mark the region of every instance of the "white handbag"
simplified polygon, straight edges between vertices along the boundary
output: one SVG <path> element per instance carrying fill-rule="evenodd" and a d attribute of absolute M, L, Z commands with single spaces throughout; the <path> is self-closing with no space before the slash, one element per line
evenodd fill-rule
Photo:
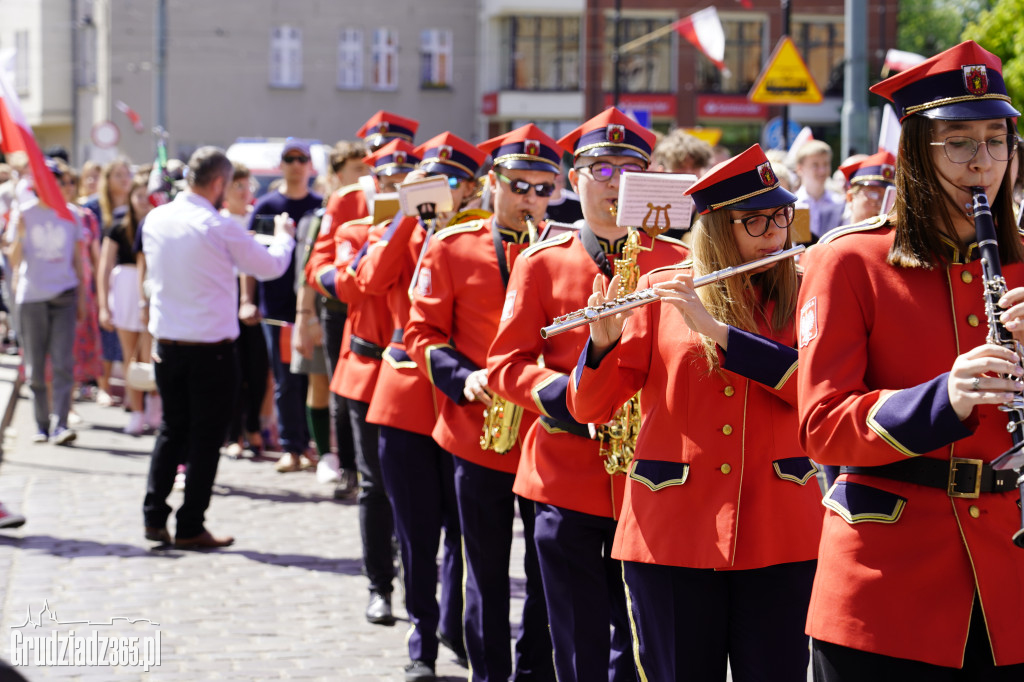
<path fill-rule="evenodd" d="M 155 391 L 157 389 L 155 377 L 155 370 L 152 362 L 146 363 L 135 361 L 131 361 L 126 372 L 125 381 L 129 388 L 145 392 Z"/>

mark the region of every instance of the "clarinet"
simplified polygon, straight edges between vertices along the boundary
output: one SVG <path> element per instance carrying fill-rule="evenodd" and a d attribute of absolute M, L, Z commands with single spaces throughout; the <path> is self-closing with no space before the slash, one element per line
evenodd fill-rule
<path fill-rule="evenodd" d="M 999 320 L 1000 311 L 998 302 L 1008 289 L 1002 273 L 996 231 L 987 196 L 983 187 L 972 187 L 973 203 L 973 216 L 980 255 L 983 280 L 983 288 L 988 329 L 987 342 L 1012 350 L 1016 354 L 1020 365 L 1022 348 Z M 1024 502 L 1024 463 L 1019 454 L 1024 447 L 1024 398 L 1016 396 L 1012 401 L 998 407 L 1008 415 L 1007 431 L 1012 435 L 1013 448 L 991 462 L 994 469 L 1016 469 L 1018 476 L 1017 482 L 1022 502 Z M 1015 546 L 1024 548 L 1024 508 L 1022 508 L 1021 528 L 1012 537 Z"/>

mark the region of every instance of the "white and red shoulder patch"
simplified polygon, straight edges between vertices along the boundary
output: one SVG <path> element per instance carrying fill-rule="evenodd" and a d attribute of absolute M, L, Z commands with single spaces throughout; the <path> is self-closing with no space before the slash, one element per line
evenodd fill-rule
<path fill-rule="evenodd" d="M 422 296 L 430 296 L 432 293 L 432 280 L 430 268 L 422 268 L 419 273 L 416 288 L 417 295 Z"/>
<path fill-rule="evenodd" d="M 501 320 L 502 322 L 512 318 L 514 311 L 515 303 L 517 295 L 517 289 L 511 289 L 506 294 L 504 306 L 502 311 Z"/>
<path fill-rule="evenodd" d="M 818 334 L 818 329 L 816 303 L 816 297 L 812 297 L 804 303 L 800 311 L 799 320 L 799 333 L 798 335 L 800 348 L 806 347 Z"/>

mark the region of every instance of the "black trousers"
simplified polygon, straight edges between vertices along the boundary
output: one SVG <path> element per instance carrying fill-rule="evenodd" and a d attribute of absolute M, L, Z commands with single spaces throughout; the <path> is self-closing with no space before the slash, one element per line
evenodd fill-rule
<path fill-rule="evenodd" d="M 913 680 L 926 680 L 930 682 L 1019 682 L 1024 679 L 1024 664 L 995 667 L 993 661 L 980 604 L 976 597 L 964 657 L 964 668 L 952 668 L 858 650 L 818 640 L 812 640 L 812 654 L 813 676 L 815 682 L 853 682 L 863 680 L 874 682 L 903 682 Z"/>
<path fill-rule="evenodd" d="M 154 360 L 156 382 L 163 405 L 162 423 L 152 454 L 143 509 L 145 526 L 163 528 L 172 509 L 165 501 L 172 490 L 178 463 L 186 465 L 186 485 L 183 503 L 177 513 L 176 537 L 188 538 L 203 534 L 205 512 L 209 505 L 219 460 L 219 450 L 227 434 L 230 412 L 224 407 L 234 404 L 237 397 L 239 369 L 235 345 L 231 343 L 208 346 L 179 346 L 158 343 Z"/>
<path fill-rule="evenodd" d="M 355 470 L 356 464 L 352 429 L 348 414 L 347 399 L 331 391 L 329 398 L 330 417 L 334 426 L 340 467 L 347 470 Z M 327 361 L 328 381 L 332 379 L 341 355 L 341 347 L 345 322 L 347 318 L 347 311 L 331 309 L 327 304 L 321 304 L 320 317 L 322 328 L 322 342 Z"/>
<path fill-rule="evenodd" d="M 377 425 L 366 423 L 368 404 L 357 400 L 348 400 L 347 404 L 352 430 L 359 476 L 358 504 L 364 566 L 369 579 L 369 590 L 386 594 L 392 593 L 395 571 L 392 539 L 394 532 L 394 525 L 392 509 L 384 487 L 379 454 L 379 437 Z"/>
<path fill-rule="evenodd" d="M 260 326 L 240 324 L 240 336 L 235 340 L 240 366 L 240 386 L 236 409 L 233 413 L 228 436 L 229 442 L 235 442 L 242 436 L 243 430 L 252 433 L 259 433 L 261 429 L 260 414 L 268 380 L 269 362 L 269 355 L 265 339 Z"/>

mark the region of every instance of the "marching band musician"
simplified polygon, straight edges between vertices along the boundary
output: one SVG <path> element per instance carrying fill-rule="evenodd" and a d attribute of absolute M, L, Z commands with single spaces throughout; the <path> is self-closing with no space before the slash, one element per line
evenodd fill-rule
<path fill-rule="evenodd" d="M 472 682 L 506 682 L 512 672 L 509 619 L 510 597 L 509 570 L 515 498 L 511 488 L 520 455 L 518 440 L 505 455 L 480 448 L 484 409 L 491 403 L 486 370 L 487 350 L 497 331 L 510 270 L 519 253 L 528 246 L 529 230 L 524 216 L 543 217 L 562 153 L 557 143 L 532 124 L 478 145 L 493 156 L 493 169 L 489 174 L 495 213 L 490 219 L 452 226 L 432 238 L 420 270 L 404 341 L 409 354 L 418 366 L 449 399 L 442 404 L 433 438 L 454 457 L 455 487 L 463 538 L 465 615 L 463 626 Z M 554 680 L 548 622 L 533 543 L 533 505 L 520 498 L 519 505 L 526 543 L 526 593 L 520 631 L 516 644 L 515 680 Z M 524 418 L 520 433 L 524 433 L 530 422 Z"/>
<path fill-rule="evenodd" d="M 695 290 L 693 277 L 760 259 L 791 245 L 789 231 L 796 197 L 781 187 L 760 147 L 756 145 L 718 165 L 688 190 L 699 214 L 693 229 L 692 262 L 657 270 L 641 279 L 638 288 L 654 286 L 661 302 L 591 323 L 589 341 L 572 376 L 567 399 L 569 411 L 580 422 L 603 422 L 629 397 L 641 390 L 642 422 L 611 554 L 620 560 L 633 624 L 638 680 L 725 680 L 727 657 L 735 680 L 803 680 L 806 676 L 809 648 L 803 631 L 821 525 L 820 495 L 813 466 L 800 450 L 796 430 L 796 309 L 798 274 L 793 260 L 782 260 Z M 591 306 L 616 297 L 618 278 L 607 285 L 595 279 Z"/>
<path fill-rule="evenodd" d="M 392 554 L 393 517 L 391 507 L 381 479 L 377 426 L 367 422 L 366 417 L 375 386 L 385 345 L 391 340 L 394 325 L 384 295 L 371 295 L 360 289 L 352 264 L 367 240 L 373 218 L 368 216 L 339 225 L 334 234 L 336 255 L 332 283 L 336 297 L 349 305 L 340 359 L 331 377 L 330 390 L 346 399 L 359 475 L 358 502 L 364 566 L 369 582 L 370 593 L 366 616 L 370 623 L 389 625 L 394 623 L 391 600 L 394 565 Z M 395 139 L 365 157 L 381 187 L 392 182 L 396 187 L 415 167 L 419 160 L 412 145 L 403 139 Z"/>
<path fill-rule="evenodd" d="M 872 87 L 872 91 L 893 102 L 903 125 L 894 181 L 898 189 L 895 211 L 886 223 L 839 228 L 815 246 L 800 296 L 799 438 L 813 461 L 844 467 L 825 497 L 826 515 L 807 625 L 812 644 L 815 679 L 824 682 L 855 680 L 1024 680 L 1024 552 L 1010 540 L 1021 524 L 1015 471 L 994 471 L 988 463 L 1012 445 L 1006 415 L 996 408 L 1021 392 L 1020 357 L 1010 348 L 986 341 L 986 284 L 979 252 L 997 247 L 978 243 L 971 187 L 982 187 L 990 200 L 1003 276 L 1011 289 L 994 304 L 992 326 L 1004 325 L 1018 343 L 1024 340 L 1024 249 L 1012 213 L 1010 161 L 1016 145 L 1016 111 L 1007 96 L 999 58 L 968 40 Z"/>
<path fill-rule="evenodd" d="M 608 109 L 559 141 L 575 159 L 569 178 L 580 197 L 585 219 L 578 232 L 568 232 L 535 246 L 520 257 L 510 279 L 498 334 L 491 346 L 488 359 L 489 385 L 496 393 L 540 415 L 525 437 L 513 491 L 536 503 L 535 536 L 552 635 L 556 673 L 560 682 L 633 680 L 637 677 L 629 640 L 629 627 L 620 566 L 609 557 L 625 480 L 622 475 L 609 475 L 599 455 L 599 442 L 590 438 L 587 425 L 574 421 L 564 405 L 568 379 L 585 338 L 584 330 L 543 339 L 537 330 L 553 318 L 581 307 L 590 295 L 595 277 L 607 280 L 613 275 L 611 267 L 622 247 L 628 229 L 617 226 L 615 215 L 609 210 L 618 196 L 621 170 L 646 170 L 655 136 L 617 110 Z M 642 273 L 681 260 L 688 252 L 676 239 L 642 236 L 637 265 Z"/>
<path fill-rule="evenodd" d="M 895 168 L 895 158 L 891 152 L 883 150 L 870 156 L 842 165 L 839 169 L 843 174 L 847 181 L 846 199 L 849 215 L 848 224 L 855 224 L 878 216 L 883 207 L 883 201 L 886 189 L 894 186 Z"/>
<path fill-rule="evenodd" d="M 401 551 L 407 610 L 411 626 L 407 642 L 410 661 L 404 672 L 407 682 L 433 680 L 439 639 L 466 665 L 462 629 L 462 575 L 461 540 L 455 496 L 452 457 L 431 438 L 441 403 L 447 400 L 430 382 L 405 351 L 402 335 L 410 310 L 409 287 L 427 232 L 416 215 L 400 219 L 386 221 L 369 229 L 368 250 L 353 264 L 357 285 L 366 295 L 386 297 L 394 333 L 385 350 L 366 420 L 379 426 L 379 453 L 382 478 L 394 511 L 395 528 Z M 422 159 L 417 169 L 406 177 L 406 182 L 432 175 L 447 177 L 456 211 L 476 190 L 474 179 L 487 154 L 448 131 L 417 147 L 414 153 Z M 442 527 L 444 531 L 440 608 L 435 596 L 438 579 L 436 560 Z M 437 216 L 436 230 L 442 229 L 453 214 Z"/>

